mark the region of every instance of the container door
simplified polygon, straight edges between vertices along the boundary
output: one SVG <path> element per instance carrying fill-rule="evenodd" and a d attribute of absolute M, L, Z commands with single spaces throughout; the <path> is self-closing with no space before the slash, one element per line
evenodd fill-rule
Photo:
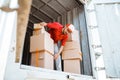
<path fill-rule="evenodd" d="M 98 23 L 99 30 L 101 42 L 103 50 L 104 59 L 106 72 L 107 73 L 107 77 L 120 77 L 120 61 L 119 63 L 120 59 L 120 35 L 119 37 L 120 31 L 120 4 L 118 3 L 108 3 L 102 4 L 100 3 L 95 5 L 96 10 L 96 14 Z"/>

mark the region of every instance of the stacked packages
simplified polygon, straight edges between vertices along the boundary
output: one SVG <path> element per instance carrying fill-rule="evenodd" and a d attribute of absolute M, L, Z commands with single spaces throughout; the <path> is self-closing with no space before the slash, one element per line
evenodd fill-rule
<path fill-rule="evenodd" d="M 77 30 L 76 29 L 73 33 L 68 35 L 68 40 L 65 45 L 62 52 L 62 59 L 64 63 L 64 71 L 67 72 L 80 74 L 80 62 L 82 59 L 81 51 L 80 47 L 79 34 Z"/>
<path fill-rule="evenodd" d="M 35 24 L 34 27 L 33 36 L 31 36 L 30 41 L 30 45 L 31 59 L 31 65 L 33 66 L 49 69 L 53 69 L 54 64 L 53 60 L 54 48 L 54 43 L 52 39 L 50 38 L 50 34 L 44 30 L 44 27 L 39 25 L 40 24 Z"/>

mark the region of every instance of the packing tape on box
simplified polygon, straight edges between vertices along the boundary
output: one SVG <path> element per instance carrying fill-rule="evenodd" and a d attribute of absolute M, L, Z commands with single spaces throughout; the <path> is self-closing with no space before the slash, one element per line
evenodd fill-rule
<path fill-rule="evenodd" d="M 45 27 L 40 25 L 41 24 L 34 24 L 34 30 L 38 30 L 42 28 L 43 27 Z"/>
<path fill-rule="evenodd" d="M 45 51 L 49 53 L 50 55 L 54 56 L 54 53 L 49 52 L 51 51 L 45 50 L 38 50 L 38 49 L 35 51 L 31 53 L 34 53 L 39 52 L 37 53 Z"/>

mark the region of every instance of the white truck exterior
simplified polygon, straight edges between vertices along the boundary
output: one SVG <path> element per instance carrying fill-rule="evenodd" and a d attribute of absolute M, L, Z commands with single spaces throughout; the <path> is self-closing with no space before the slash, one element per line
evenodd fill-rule
<path fill-rule="evenodd" d="M 84 3 L 85 8 L 85 12 L 86 16 L 87 26 L 89 41 L 91 58 L 92 64 L 93 76 L 82 75 L 67 73 L 63 72 L 59 72 L 51 70 L 44 69 L 40 68 L 31 67 L 31 66 L 22 65 L 19 63 L 15 63 L 16 47 L 16 35 L 17 15 L 17 11 L 15 10 L 11 12 L 8 12 L 2 11 L 2 4 L 4 4 L 4 0 L 1 0 L 0 9 L 0 80 L 120 80 L 120 62 L 119 64 L 120 58 L 120 45 L 119 47 L 120 41 L 119 33 L 120 27 L 119 28 L 120 18 L 120 0 L 93 0 L 89 2 L 90 1 Z M 6 0 L 7 2 L 11 1 L 11 5 L 15 4 L 10 8 L 16 8 L 18 7 L 17 0 L 15 1 L 17 2 L 13 2 L 13 0 Z M 69 74 L 69 78 L 65 77 Z M 85 1 L 80 0 L 83 2 Z"/>

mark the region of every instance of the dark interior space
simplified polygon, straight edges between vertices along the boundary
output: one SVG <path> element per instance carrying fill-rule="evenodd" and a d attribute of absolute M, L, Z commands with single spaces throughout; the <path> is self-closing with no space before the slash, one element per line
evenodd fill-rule
<path fill-rule="evenodd" d="M 26 65 L 30 65 L 31 56 L 30 51 L 30 36 L 32 36 L 33 28 L 33 24 L 35 23 L 39 23 L 44 21 L 45 22 L 52 22 L 56 21 L 62 23 L 60 24 L 64 25 L 68 23 L 69 23 L 73 24 L 78 31 L 79 31 L 80 37 L 80 42 L 81 50 L 83 54 L 83 61 L 81 63 L 81 73 L 85 75 L 92 75 L 92 68 L 90 55 L 88 39 L 86 23 L 85 17 L 84 6 L 79 0 L 33 0 L 31 7 L 31 10 L 29 14 L 29 19 L 26 33 L 25 38 L 23 50 L 22 63 L 22 64 Z"/>

